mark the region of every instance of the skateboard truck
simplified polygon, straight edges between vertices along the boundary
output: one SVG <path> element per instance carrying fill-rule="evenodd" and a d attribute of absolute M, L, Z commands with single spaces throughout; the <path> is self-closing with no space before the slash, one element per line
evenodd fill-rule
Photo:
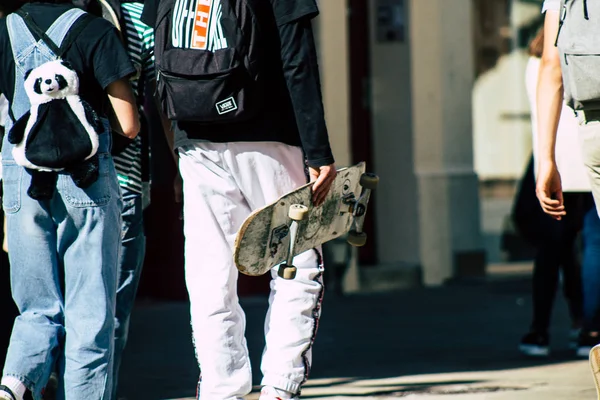
<path fill-rule="evenodd" d="M 363 230 L 362 231 L 368 202 L 370 197 L 371 191 L 377 188 L 379 181 L 379 177 L 372 173 L 365 173 L 361 175 L 359 182 L 363 189 L 361 194 L 358 199 L 353 200 L 353 204 L 350 208 L 354 218 L 352 229 L 348 233 L 347 241 L 351 246 L 360 247 L 366 245 L 367 235 Z"/>
<path fill-rule="evenodd" d="M 281 264 L 278 269 L 278 275 L 284 279 L 294 279 L 296 275 L 297 269 L 296 267 L 292 265 L 297 237 L 299 222 L 305 219 L 309 211 L 308 207 L 300 204 L 294 204 L 289 207 L 288 215 L 292 222 L 289 229 L 290 235 L 290 242 L 286 262 Z"/>

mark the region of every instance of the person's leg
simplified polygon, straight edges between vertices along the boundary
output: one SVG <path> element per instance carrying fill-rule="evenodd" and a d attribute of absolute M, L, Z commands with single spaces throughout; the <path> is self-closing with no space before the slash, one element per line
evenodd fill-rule
<path fill-rule="evenodd" d="M 4 233 L 2 243 L 2 249 L 4 252 L 8 252 L 7 232 L 7 226 L 6 217 L 4 217 L 3 220 L 4 220 L 3 229 L 4 230 L 3 233 Z"/>
<path fill-rule="evenodd" d="M 594 199 L 597 212 L 600 213 L 600 120 L 585 122 L 585 116 L 580 113 L 578 114 L 579 124 L 579 138 L 581 146 L 583 161 L 587 169 L 592 192 Z M 596 345 L 590 351 L 589 355 L 590 363 L 596 386 L 597 393 L 600 399 L 600 345 Z M 594 306 L 587 303 L 590 298 L 587 294 L 592 283 L 587 282 L 588 267 L 584 260 L 584 296 L 586 320 L 587 319 L 589 310 Z"/>
<path fill-rule="evenodd" d="M 288 392 L 291 396 L 299 394 L 302 385 L 308 379 L 312 363 L 312 347 L 317 331 L 321 314 L 321 307 L 324 291 L 322 275 L 323 269 L 319 248 L 301 254 L 294 258 L 293 263 L 298 268 L 296 276 L 293 280 L 285 280 L 277 275 L 277 267 L 272 270 L 271 292 L 269 300 L 269 309 L 265 322 L 266 346 L 263 355 L 261 367 L 264 376 L 261 384 Z"/>
<path fill-rule="evenodd" d="M 114 360 L 113 373 L 113 399 L 117 399 L 117 391 L 119 372 L 123 351 L 127 342 L 130 318 L 139 284 L 143 265 L 145 250 L 145 240 L 143 219 L 142 198 L 140 194 L 125 188 L 121 187 L 123 203 L 122 216 L 122 237 L 118 277 L 116 307 Z"/>
<path fill-rule="evenodd" d="M 594 206 L 584 217 L 583 236 L 583 261 L 582 265 L 584 309 L 584 320 L 582 336 L 580 340 L 580 347 L 577 354 L 583 356 L 589 352 L 590 348 L 599 343 L 600 339 L 597 334 L 600 332 L 600 219 Z"/>
<path fill-rule="evenodd" d="M 222 155 L 228 145 L 222 144 L 199 143 L 179 149 L 179 168 L 183 180 L 185 252 L 185 277 L 190 300 L 191 318 L 196 355 L 201 371 L 198 398 L 223 400 L 240 399 L 252 390 L 252 378 L 247 346 L 245 336 L 245 317 L 237 295 L 237 284 L 238 272 L 233 263 L 232 246 L 237 230 L 251 210 L 242 195 L 236 182 L 226 167 Z"/>
<path fill-rule="evenodd" d="M 533 306 L 533 316 L 531 330 L 542 333 L 547 333 L 550 325 L 551 316 L 559 279 L 559 269 L 562 249 L 559 243 L 553 240 L 546 239 L 538 247 L 536 257 L 534 263 L 534 268 L 532 284 Z M 558 221 L 556 225 L 561 224 Z"/>
<path fill-rule="evenodd" d="M 308 376 L 311 363 L 311 350 L 320 318 L 323 289 L 321 256 L 319 249 L 308 251 L 294 258 L 294 264 L 298 269 L 295 279 L 288 280 L 278 277 L 276 267 L 271 272 L 273 278 L 271 282 L 270 306 L 265 322 L 266 346 L 263 355 L 261 367 L 263 374 L 262 385 L 285 391 L 287 395 L 297 394 Z M 235 143 L 229 145 L 226 154 L 229 169 L 235 178 L 251 208 L 256 209 L 272 202 L 281 196 L 305 184 L 307 180 L 303 155 L 300 148 L 276 143 Z"/>
<path fill-rule="evenodd" d="M 584 248 L 583 255 L 583 269 L 584 315 L 584 329 L 588 331 L 600 331 L 600 219 L 594 207 L 585 215 L 583 233 Z"/>
<path fill-rule="evenodd" d="M 536 258 L 534 262 L 534 268 L 532 282 L 532 291 L 533 309 L 532 322 L 529 332 L 522 337 L 519 346 L 520 352 L 528 356 L 547 356 L 549 353 L 549 335 L 548 330 L 558 279 L 558 260 L 551 255 L 547 246 L 538 247 Z"/>
<path fill-rule="evenodd" d="M 57 240 L 56 227 L 52 217 L 51 201 L 38 202 L 27 196 L 26 191 L 29 186 L 30 177 L 23 168 L 5 159 L 3 169 L 3 183 L 4 187 L 3 206 L 6 214 L 12 294 L 20 314 L 15 320 L 3 372 L 2 385 L 7 385 L 19 400 L 23 395 L 24 384 L 35 399 L 39 399 L 60 351 L 64 330 L 63 298 L 61 293 L 59 272 L 60 262 L 56 255 Z"/>
<path fill-rule="evenodd" d="M 563 293 L 567 302 L 573 328 L 581 328 L 583 320 L 583 295 L 582 268 L 574 249 L 575 244 L 571 241 L 569 246 L 569 240 L 565 238 L 565 241 L 562 253 L 561 265 L 563 284 Z"/>
<path fill-rule="evenodd" d="M 575 244 L 573 239 L 572 246 L 566 246 L 569 240 L 565 240 L 565 246 L 563 250 L 563 257 L 561 261 L 562 280 L 563 288 L 563 294 L 567 302 L 571 322 L 568 339 L 568 347 L 575 350 L 578 349 L 582 333 L 583 321 L 583 308 L 582 269 L 578 257 L 575 252 Z"/>
<path fill-rule="evenodd" d="M 59 365 L 59 376 L 64 377 L 58 388 L 57 398 L 70 400 L 89 399 L 107 400 L 111 398 L 117 271 L 121 241 L 121 214 L 122 204 L 113 163 L 109 154 L 101 153 L 99 159 L 99 179 L 87 189 L 78 188 L 68 175 L 60 175 L 58 185 L 62 208 L 54 207 L 54 215 L 58 228 L 59 245 L 57 251 L 63 258 L 65 277 L 65 324 L 66 334 L 64 358 Z"/>
<path fill-rule="evenodd" d="M 582 120 L 583 116 L 579 116 L 580 122 L 578 131 L 582 154 L 583 161 L 586 167 L 588 173 L 588 177 L 590 181 L 591 189 L 598 212 L 600 215 L 600 121 L 591 121 L 586 123 Z"/>
<path fill-rule="evenodd" d="M 564 193 L 565 208 L 570 211 L 566 217 L 561 221 L 563 225 L 562 236 L 559 244 L 562 248 L 560 262 L 563 284 L 563 292 L 568 305 L 573 329 L 580 329 L 583 321 L 583 297 L 582 268 L 576 250 L 576 240 L 582 228 L 587 205 L 591 199 L 591 195 L 584 193 Z"/>
<path fill-rule="evenodd" d="M 555 221 L 545 215 L 541 215 L 538 222 L 540 235 L 536 250 L 532 283 L 533 316 L 530 330 L 521 340 L 519 348 L 522 353 L 529 356 L 545 356 L 549 354 L 549 338 L 548 331 L 559 278 L 559 270 L 561 254 L 562 221 Z"/>

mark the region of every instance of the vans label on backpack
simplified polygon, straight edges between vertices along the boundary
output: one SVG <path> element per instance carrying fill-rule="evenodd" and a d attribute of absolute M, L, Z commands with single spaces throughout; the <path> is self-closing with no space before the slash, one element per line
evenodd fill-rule
<path fill-rule="evenodd" d="M 229 98 L 217 103 L 216 105 L 219 115 L 221 115 L 237 110 L 238 108 L 233 97 Z"/>

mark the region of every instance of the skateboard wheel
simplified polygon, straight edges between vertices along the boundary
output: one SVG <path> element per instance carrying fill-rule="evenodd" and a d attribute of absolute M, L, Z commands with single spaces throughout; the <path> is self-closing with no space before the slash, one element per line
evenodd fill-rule
<path fill-rule="evenodd" d="M 308 207 L 305 206 L 300 204 L 294 204 L 290 206 L 288 214 L 289 218 L 290 218 L 295 221 L 302 221 L 307 215 L 309 211 Z"/>
<path fill-rule="evenodd" d="M 355 247 L 361 247 L 365 245 L 367 240 L 367 234 L 364 232 L 358 232 L 354 230 L 351 230 L 348 234 L 347 241 L 349 244 Z"/>
<path fill-rule="evenodd" d="M 278 276 L 284 279 L 289 280 L 294 279 L 296 275 L 297 270 L 296 266 L 283 264 L 279 266 L 278 272 Z"/>
<path fill-rule="evenodd" d="M 363 188 L 368 189 L 375 190 L 377 187 L 379 183 L 379 179 L 378 175 L 371 173 L 365 173 L 361 175 L 359 183 Z"/>

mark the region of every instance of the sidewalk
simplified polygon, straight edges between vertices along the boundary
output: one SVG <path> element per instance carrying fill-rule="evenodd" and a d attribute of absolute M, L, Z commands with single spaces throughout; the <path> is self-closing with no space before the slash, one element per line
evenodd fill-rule
<path fill-rule="evenodd" d="M 328 293 L 325 298 L 322 319 L 313 354 L 314 364 L 310 379 L 303 392 L 304 399 L 441 399 L 556 400 L 560 399 L 595 400 L 596 395 L 587 360 L 575 360 L 567 346 L 569 321 L 565 305 L 560 295 L 555 309 L 552 333 L 553 352 L 549 359 L 539 361 L 522 358 L 516 349 L 520 337 L 528 328 L 531 306 L 528 274 L 493 274 L 494 278 L 483 281 L 457 284 L 435 289 L 418 289 L 386 294 L 354 295 L 340 298 Z M 131 400 L 193 399 L 198 373 L 192 346 L 187 303 L 141 303 L 135 308 L 132 320 L 130 342 L 123 362 L 121 383 L 122 395 Z M 247 314 L 247 334 L 256 384 L 260 383 L 259 361 L 263 343 L 262 326 L 267 303 L 265 298 L 249 298 L 242 301 Z M 254 392 L 249 398 L 257 399 Z"/>

